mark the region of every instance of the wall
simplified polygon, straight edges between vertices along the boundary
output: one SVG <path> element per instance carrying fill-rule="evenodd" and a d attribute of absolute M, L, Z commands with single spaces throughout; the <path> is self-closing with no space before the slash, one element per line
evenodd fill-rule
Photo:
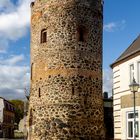
<path fill-rule="evenodd" d="M 4 99 L 0 98 L 0 122 L 3 122 L 3 111 L 4 105 L 3 100 Z"/>
<path fill-rule="evenodd" d="M 134 76 L 136 80 L 137 83 L 138 79 L 138 75 L 137 62 L 140 61 L 140 55 L 137 56 L 129 60 L 124 61 L 123 63 L 119 64 L 113 68 L 113 96 L 114 112 L 114 133 L 116 140 L 117 138 L 119 139 L 123 136 L 121 135 L 125 135 L 123 129 L 120 127 L 125 125 L 122 124 L 124 123 L 122 119 L 124 119 L 124 114 L 122 117 L 121 110 L 121 97 L 126 95 L 130 95 L 132 94 L 129 89 L 130 81 L 129 67 L 133 62 L 134 64 Z M 128 100 L 127 102 L 129 102 Z M 139 90 L 140 92 L 140 89 Z"/>

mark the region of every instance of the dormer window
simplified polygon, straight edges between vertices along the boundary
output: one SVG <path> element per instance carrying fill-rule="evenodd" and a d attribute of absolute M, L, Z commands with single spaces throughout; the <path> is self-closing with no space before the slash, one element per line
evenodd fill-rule
<path fill-rule="evenodd" d="M 43 43 L 47 42 L 47 30 L 45 29 L 44 28 L 41 32 L 41 43 Z"/>

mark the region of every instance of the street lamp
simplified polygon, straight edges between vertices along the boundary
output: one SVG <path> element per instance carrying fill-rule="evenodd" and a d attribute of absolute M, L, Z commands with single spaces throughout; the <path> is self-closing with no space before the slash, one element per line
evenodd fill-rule
<path fill-rule="evenodd" d="M 131 84 L 129 86 L 130 89 L 133 94 L 134 104 L 134 140 L 136 140 L 136 111 L 135 107 L 136 105 L 135 98 L 135 94 L 138 90 L 139 86 L 138 82 L 137 84 L 134 78 L 133 79 L 133 80 Z"/>

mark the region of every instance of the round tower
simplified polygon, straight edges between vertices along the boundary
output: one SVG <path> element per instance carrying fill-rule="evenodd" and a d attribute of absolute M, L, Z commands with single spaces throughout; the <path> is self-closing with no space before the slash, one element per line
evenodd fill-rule
<path fill-rule="evenodd" d="M 103 21 L 102 4 L 101 0 L 37 0 L 31 4 L 32 9 L 31 24 L 31 87 L 29 111 L 29 126 L 30 126 L 28 138 L 31 140 L 102 140 L 104 137 L 103 105 L 102 94 L 102 33 Z"/>

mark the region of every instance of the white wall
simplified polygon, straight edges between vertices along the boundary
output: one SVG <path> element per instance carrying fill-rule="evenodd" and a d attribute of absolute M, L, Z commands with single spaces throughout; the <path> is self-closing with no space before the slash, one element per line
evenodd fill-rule
<path fill-rule="evenodd" d="M 1 97 L 0 100 L 0 122 L 3 122 L 3 111 L 4 105 L 4 101 Z"/>
<path fill-rule="evenodd" d="M 114 135 L 116 139 L 126 139 L 126 118 L 125 114 L 126 110 L 121 109 L 121 96 L 128 95 L 128 94 L 132 94 L 129 89 L 130 81 L 130 65 L 133 64 L 134 64 L 134 77 L 137 83 L 138 81 L 138 71 L 137 64 L 140 60 L 140 55 L 118 65 L 113 68 L 113 102 L 114 108 L 113 106 L 114 112 L 113 110 L 114 120 Z M 130 109 L 129 111 L 132 109 L 128 108 Z M 140 92 L 140 89 L 139 90 Z"/>

